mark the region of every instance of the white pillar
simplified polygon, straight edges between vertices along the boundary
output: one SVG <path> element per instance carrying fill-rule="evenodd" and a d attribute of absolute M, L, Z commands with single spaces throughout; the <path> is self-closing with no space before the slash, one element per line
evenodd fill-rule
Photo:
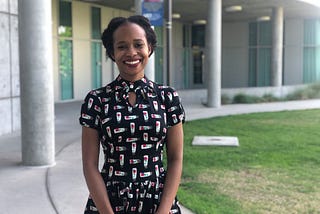
<path fill-rule="evenodd" d="M 155 53 L 154 53 L 149 57 L 148 62 L 145 68 L 145 74 L 148 79 L 152 81 L 155 81 Z M 154 30 L 154 27 L 153 28 Z"/>
<path fill-rule="evenodd" d="M 166 52 L 166 75 L 167 85 L 172 85 L 173 81 L 172 80 L 172 65 L 173 59 L 172 54 L 173 50 L 172 41 L 172 0 L 167 0 L 167 11 L 166 30 L 166 45 L 167 43 Z"/>
<path fill-rule="evenodd" d="M 54 118 L 53 74 L 52 61 L 52 9 L 51 0 L 18 0 L 19 28 L 19 46 L 21 98 L 21 130 L 22 152 L 22 161 L 24 165 L 33 166 L 51 166 L 55 164 Z"/>
<path fill-rule="evenodd" d="M 149 80 L 154 81 L 155 79 L 155 62 L 154 53 L 149 57 L 148 62 L 146 66 L 144 71 L 145 75 Z M 135 0 L 135 14 L 140 15 L 142 14 L 142 4 L 143 0 Z"/>
<path fill-rule="evenodd" d="M 221 107 L 221 45 L 222 23 L 222 0 L 210 0 L 208 8 L 208 18 L 206 28 L 206 44 L 205 42 L 206 49 L 206 53 L 207 53 L 205 58 L 206 62 L 206 67 L 208 74 L 208 86 L 207 107 Z"/>
<path fill-rule="evenodd" d="M 283 53 L 283 16 L 284 16 L 282 7 L 273 8 L 272 26 L 273 30 L 272 43 L 272 75 L 271 73 L 272 79 L 272 86 L 278 86 L 276 87 L 282 86 L 282 81 Z"/>

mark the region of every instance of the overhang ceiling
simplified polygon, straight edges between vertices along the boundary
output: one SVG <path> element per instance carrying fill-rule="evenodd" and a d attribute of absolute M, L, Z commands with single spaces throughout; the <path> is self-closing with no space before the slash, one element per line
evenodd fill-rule
<path fill-rule="evenodd" d="M 223 21 L 231 22 L 236 21 L 253 21 L 262 16 L 272 16 L 272 8 L 280 6 L 284 8 L 284 16 L 288 18 L 293 17 L 302 17 L 307 18 L 320 17 L 320 0 L 222 0 L 222 17 Z M 207 19 L 207 14 L 208 2 L 212 0 L 172 0 L 172 12 L 180 14 L 181 18 L 179 20 L 180 22 L 191 23 L 196 20 Z M 133 11 L 135 0 L 78 0 L 80 1 L 93 3 L 129 11 Z M 224 9 L 229 6 L 233 6 L 234 5 L 238 5 L 242 6 L 242 11 L 238 12 L 231 12 L 227 13 Z M 164 0 L 165 4 L 168 1 Z"/>

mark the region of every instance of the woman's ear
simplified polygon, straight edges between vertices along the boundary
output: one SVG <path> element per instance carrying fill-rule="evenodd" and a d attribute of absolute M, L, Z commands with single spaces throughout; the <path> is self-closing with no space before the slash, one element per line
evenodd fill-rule
<path fill-rule="evenodd" d="M 114 54 L 111 54 L 110 56 L 111 60 L 115 62 Z"/>
<path fill-rule="evenodd" d="M 150 58 L 151 54 L 152 56 L 153 50 L 150 44 L 148 46 L 148 52 Z"/>

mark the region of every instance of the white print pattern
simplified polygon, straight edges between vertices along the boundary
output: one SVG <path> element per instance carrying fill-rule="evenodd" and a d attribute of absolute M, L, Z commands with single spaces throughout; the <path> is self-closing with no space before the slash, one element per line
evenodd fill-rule
<path fill-rule="evenodd" d="M 105 162 L 101 174 L 105 182 L 109 197 L 114 209 L 115 213 L 153 213 L 159 204 L 165 178 L 165 170 L 162 162 L 163 146 L 164 148 L 168 128 L 180 122 L 183 122 L 185 118 L 184 111 L 177 92 L 173 88 L 165 86 L 160 86 L 144 77 L 140 80 L 132 83 L 125 80 L 119 77 L 105 87 L 91 91 L 87 96 L 81 110 L 80 123 L 85 126 L 98 130 L 102 147 L 105 157 Z M 86 213 L 98 213 L 91 198 L 89 198 L 86 208 Z M 129 92 L 136 92 L 136 103 L 133 107 L 129 102 Z M 175 213 L 178 208 L 174 205 L 170 213 Z"/>

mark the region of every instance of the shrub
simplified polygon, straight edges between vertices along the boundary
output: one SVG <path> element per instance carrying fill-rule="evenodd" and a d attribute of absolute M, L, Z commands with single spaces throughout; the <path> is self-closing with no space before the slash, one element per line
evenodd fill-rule
<path fill-rule="evenodd" d="M 233 99 L 232 103 L 256 103 L 261 102 L 261 98 L 257 97 L 259 96 L 246 95 L 241 93 L 236 95 L 235 95 Z"/>
<path fill-rule="evenodd" d="M 308 86 L 304 89 L 300 89 L 286 96 L 286 100 L 298 100 L 313 99 L 320 98 L 320 83 L 316 83 Z"/>
<path fill-rule="evenodd" d="M 263 102 L 274 102 L 282 100 L 281 99 L 271 94 L 264 94 L 262 98 Z"/>
<path fill-rule="evenodd" d="M 231 104 L 232 103 L 232 99 L 227 95 L 226 94 L 222 94 L 221 97 L 221 103 L 224 104 Z"/>
<path fill-rule="evenodd" d="M 316 99 L 320 99 L 320 82 L 318 83 L 312 84 L 303 89 L 299 89 L 289 94 L 285 97 L 283 98 L 279 98 L 271 94 L 264 94 L 262 97 L 260 96 L 247 95 L 243 93 L 236 94 L 232 99 L 228 95 L 224 94 L 221 97 L 221 103 L 224 104 L 234 104 L 241 103 L 248 104 L 266 102 L 273 102 L 282 101 L 295 100 Z"/>

